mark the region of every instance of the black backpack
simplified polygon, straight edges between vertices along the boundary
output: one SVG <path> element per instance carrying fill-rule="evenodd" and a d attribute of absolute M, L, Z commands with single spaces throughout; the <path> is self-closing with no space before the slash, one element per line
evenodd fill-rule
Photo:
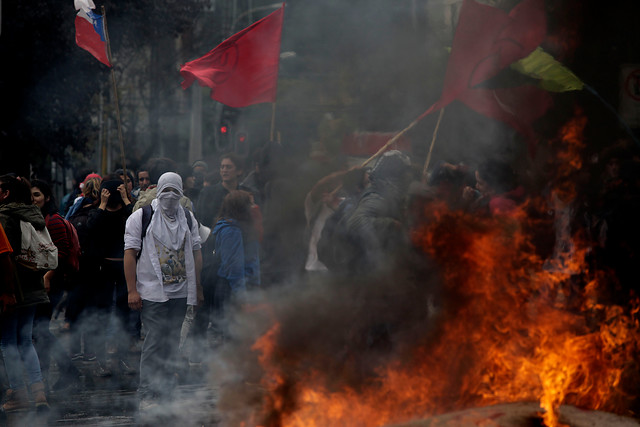
<path fill-rule="evenodd" d="M 86 255 L 86 252 L 90 245 L 89 241 L 90 239 L 89 231 L 87 225 L 87 223 L 90 213 L 96 208 L 92 207 L 82 207 L 75 212 L 69 219 L 69 221 L 75 229 L 77 234 L 81 252 L 81 255 Z"/>

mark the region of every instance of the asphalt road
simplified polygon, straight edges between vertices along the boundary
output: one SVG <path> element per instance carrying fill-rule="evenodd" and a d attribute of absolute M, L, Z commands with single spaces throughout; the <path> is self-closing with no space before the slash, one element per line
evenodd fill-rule
<path fill-rule="evenodd" d="M 217 393 L 215 389 L 207 383 L 208 375 L 206 365 L 190 366 L 187 361 L 170 400 L 154 410 L 142 413 L 138 410 L 139 402 L 136 391 L 138 382 L 138 375 L 124 372 L 119 365 L 119 358 L 111 354 L 108 364 L 113 374 L 107 377 L 96 376 L 97 361 L 78 360 L 73 362 L 82 374 L 74 384 L 61 391 L 49 391 L 47 395 L 51 409 L 44 413 L 38 413 L 34 410 L 26 412 L 0 413 L 0 426 L 23 427 L 54 426 L 170 426 L 190 427 L 195 426 L 218 426 L 215 408 Z M 140 354 L 139 348 L 130 351 L 126 356 L 130 366 L 138 370 Z M 51 329 L 63 346 L 67 345 L 67 335 L 61 332 L 60 323 L 52 322 Z M 52 360 L 49 383 L 54 384 L 58 377 L 57 368 Z"/>

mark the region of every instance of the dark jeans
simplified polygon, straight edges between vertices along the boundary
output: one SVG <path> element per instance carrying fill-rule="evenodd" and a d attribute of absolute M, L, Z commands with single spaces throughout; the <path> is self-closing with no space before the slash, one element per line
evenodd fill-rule
<path fill-rule="evenodd" d="M 53 308 L 60 300 L 62 296 L 61 291 L 55 292 L 51 291 L 49 295 L 51 303 L 39 304 L 36 308 L 33 330 L 34 343 L 40 362 L 41 370 L 44 377 L 48 376 L 49 367 L 51 358 L 53 357 L 62 374 L 70 374 L 76 370 L 67 352 L 56 337 L 50 330 L 50 323 L 52 316 Z"/>
<path fill-rule="evenodd" d="M 129 338 L 133 335 L 130 316 L 130 310 L 128 306 L 127 291 L 122 261 L 115 261 L 103 260 L 100 266 L 99 278 L 95 283 L 95 287 L 91 302 L 86 309 L 86 316 L 82 316 L 87 323 L 85 343 L 90 352 L 95 352 L 100 361 L 106 360 L 107 329 L 110 321 L 115 298 L 115 316 L 116 324 L 114 341 L 118 346 L 117 350 L 120 355 L 128 350 Z"/>
<path fill-rule="evenodd" d="M 180 367 L 178 355 L 178 350 L 181 330 L 187 307 L 186 298 L 173 299 L 160 303 L 143 300 L 141 316 L 146 333 L 140 360 L 140 382 L 138 391 L 141 398 L 147 398 L 152 399 L 166 396 L 170 394 L 175 385 L 175 375 Z"/>
<path fill-rule="evenodd" d="M 17 389 L 25 386 L 23 373 L 26 372 L 29 385 L 42 381 L 42 378 L 38 356 L 32 342 L 33 323 L 35 314 L 35 306 L 29 306 L 16 308 L 10 312 L 2 314 L 0 318 L 1 326 L 1 336 L 0 347 L 2 351 L 5 367 L 11 389 Z"/>

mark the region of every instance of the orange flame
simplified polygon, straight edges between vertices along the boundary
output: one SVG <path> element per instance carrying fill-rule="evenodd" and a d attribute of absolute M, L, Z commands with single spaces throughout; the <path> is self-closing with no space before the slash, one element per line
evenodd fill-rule
<path fill-rule="evenodd" d="M 638 300 L 628 308 L 605 304 L 600 296 L 605 284 L 601 272 L 590 271 L 585 260 L 589 246 L 570 231 L 571 201 L 575 196 L 570 179 L 582 166 L 579 155 L 583 147 L 582 133 L 587 119 L 579 115 L 562 129 L 557 186 L 551 201 L 556 211 L 556 240 L 553 256 L 539 255 L 532 241 L 540 230 L 527 213 L 537 208 L 532 200 L 510 217 L 480 218 L 465 212 L 450 211 L 441 203 L 434 203 L 425 209 L 426 221 L 413 234 L 413 242 L 437 263 L 447 299 L 439 311 L 431 317 L 437 328 L 424 331 L 424 340 L 413 343 L 406 359 L 391 361 L 379 367 L 366 386 L 354 388 L 314 367 L 313 354 L 309 354 L 305 365 L 298 364 L 295 371 L 284 371 L 277 344 L 282 326 L 277 323 L 253 345 L 265 372 L 262 384 L 265 389 L 264 425 L 293 427 L 338 426 L 380 426 L 448 411 L 507 402 L 539 401 L 547 427 L 562 426 L 557 412 L 561 403 L 625 414 L 633 398 L 619 385 L 638 355 Z"/>

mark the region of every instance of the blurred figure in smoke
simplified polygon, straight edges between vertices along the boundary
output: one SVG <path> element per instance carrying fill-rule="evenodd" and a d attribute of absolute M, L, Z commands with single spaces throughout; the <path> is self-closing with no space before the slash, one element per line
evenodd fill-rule
<path fill-rule="evenodd" d="M 274 174 L 273 167 L 273 158 L 275 151 L 272 143 L 267 143 L 261 148 L 255 151 L 252 157 L 253 169 L 240 184 L 240 186 L 249 189 L 253 196 L 256 204 L 262 207 L 266 200 L 265 192 L 268 182 L 272 179 Z"/>
<path fill-rule="evenodd" d="M 127 220 L 125 236 L 124 270 L 127 284 L 129 308 L 140 311 L 146 333 L 140 361 L 140 382 L 138 391 L 140 396 L 140 411 L 148 411 L 157 406 L 160 399 L 169 398 L 174 389 L 178 367 L 178 351 L 181 329 L 188 305 L 196 306 L 201 297 L 198 293 L 202 265 L 201 242 L 198 230 L 198 224 L 192 213 L 182 208 L 179 202 L 183 196 L 182 180 L 178 174 L 169 171 L 158 178 L 157 196 L 152 203 L 153 214 L 143 240 L 142 235 L 143 209 L 136 211 Z M 191 230 L 186 215 L 191 215 Z"/>
<path fill-rule="evenodd" d="M 34 342 L 40 359 L 41 369 L 44 379 L 48 381 L 50 361 L 52 357 L 58 366 L 60 374 L 58 381 L 53 385 L 52 390 L 61 390 L 79 379 L 80 373 L 56 337 L 50 332 L 50 323 L 54 310 L 60 303 L 68 286 L 74 273 L 68 262 L 71 250 L 71 243 L 62 218 L 57 212 L 56 204 L 49 184 L 41 180 L 33 180 L 31 189 L 33 202 L 41 211 L 45 219 L 46 225 L 53 242 L 58 249 L 58 268 L 48 271 L 44 276 L 45 288 L 48 292 L 50 303 L 37 305 L 34 324 Z"/>
<path fill-rule="evenodd" d="M 227 334 L 224 326 L 220 327 L 220 322 L 224 322 L 225 308 L 233 296 L 239 296 L 248 289 L 260 287 L 260 271 L 259 243 L 251 212 L 253 203 L 251 194 L 240 189 L 229 193 L 224 199 L 219 217 L 213 230 L 215 241 L 215 253 L 218 258 L 213 300 L 218 330 L 223 333 L 223 339 Z"/>
<path fill-rule="evenodd" d="M 95 247 L 93 251 L 98 259 L 100 273 L 94 279 L 91 306 L 93 312 L 87 320 L 92 331 L 87 334 L 85 341 L 92 341 L 90 346 L 96 353 L 98 364 L 95 374 L 99 376 L 110 376 L 112 372 L 107 363 L 107 334 L 104 327 L 110 323 L 110 316 L 115 293 L 116 335 L 113 339 L 119 359 L 119 365 L 125 374 L 132 374 L 136 372 L 128 365 L 125 354 L 128 350 L 131 343 L 136 337 L 135 327 L 130 320 L 126 284 L 123 271 L 124 243 L 125 224 L 132 211 L 132 204 L 128 197 L 128 193 L 124 183 L 117 174 L 107 176 L 101 184 L 100 203 L 97 209 L 92 210 L 87 221 L 87 227 L 91 237 L 88 243 Z M 120 336 L 121 331 L 126 331 L 128 340 L 122 340 Z"/>
<path fill-rule="evenodd" d="M 327 191 L 321 193 L 322 210 L 328 210 L 328 215 L 324 221 L 317 244 L 317 256 L 319 261 L 331 271 L 335 273 L 346 273 L 348 269 L 346 262 L 349 256 L 344 252 L 348 247 L 346 240 L 346 222 L 356 208 L 358 200 L 368 183 L 368 173 L 366 169 L 361 167 L 356 167 L 339 174 L 340 183 Z M 322 181 L 309 194 L 309 198 L 313 197 L 314 190 L 322 190 Z"/>
<path fill-rule="evenodd" d="M 508 215 L 514 212 L 518 206 L 524 199 L 525 195 L 525 191 L 524 187 L 518 184 L 517 176 L 513 170 L 506 162 L 495 160 L 488 160 L 480 165 L 475 173 L 476 182 L 475 189 L 467 186 L 464 190 L 463 195 L 464 200 L 468 202 L 472 211 L 491 215 Z"/>
<path fill-rule="evenodd" d="M 17 303 L 1 313 L 0 322 L 1 331 L 0 344 L 10 388 L 7 400 L 1 408 L 6 412 L 27 410 L 31 407 L 24 380 L 27 379 L 30 390 L 37 409 L 41 410 L 49 408 L 45 393 L 45 389 L 38 356 L 32 342 L 33 323 L 37 305 L 49 302 L 44 286 L 41 271 L 33 270 L 17 262 L 13 256 L 12 260 L 16 270 L 13 298 Z M 21 248 L 22 235 L 20 221 L 28 222 L 37 230 L 45 230 L 45 221 L 38 207 L 32 203 L 30 185 L 26 179 L 4 174 L 0 179 L 0 223 L 5 231 L 12 248 Z"/>
<path fill-rule="evenodd" d="M 625 140 L 605 150 L 601 156 L 599 168 L 594 174 L 593 186 L 596 190 L 588 204 L 588 210 L 583 216 L 594 249 L 593 256 L 598 267 L 610 270 L 616 274 L 607 275 L 615 280 L 611 288 L 616 290 L 611 296 L 615 303 L 626 304 L 632 293 L 640 293 L 637 278 L 637 267 L 640 260 L 640 224 L 638 220 L 640 213 L 640 187 L 638 186 L 640 173 L 640 164 L 633 159 L 636 152 Z"/>
<path fill-rule="evenodd" d="M 209 227 L 213 228 L 221 209 L 224 198 L 230 191 L 239 190 L 251 191 L 252 190 L 240 184 L 240 180 L 243 175 L 243 159 L 235 153 L 228 153 L 220 156 L 220 165 L 219 170 L 221 181 L 214 185 L 204 188 L 201 192 L 199 200 L 196 208 L 197 216 L 200 222 Z"/>
<path fill-rule="evenodd" d="M 430 175 L 428 181 L 428 188 L 433 191 L 433 194 L 436 200 L 444 201 L 450 209 L 456 209 L 462 207 L 463 194 L 466 188 L 474 185 L 475 178 L 467 166 L 463 164 L 454 164 L 443 162 L 436 167 Z"/>
<path fill-rule="evenodd" d="M 193 163 L 191 167 L 192 171 L 192 175 L 194 178 L 193 190 L 194 194 L 194 204 L 197 205 L 197 199 L 204 185 L 205 176 L 209 173 L 209 167 L 207 163 L 202 160 L 198 160 Z"/>
<path fill-rule="evenodd" d="M 370 183 L 363 192 L 356 207 L 350 217 L 346 220 L 347 238 L 351 248 L 348 263 L 353 268 L 352 273 L 369 275 L 392 269 L 408 247 L 408 239 L 405 221 L 404 206 L 407 188 L 411 179 L 411 170 L 409 157 L 397 150 L 391 150 L 381 156 L 369 175 Z"/>

